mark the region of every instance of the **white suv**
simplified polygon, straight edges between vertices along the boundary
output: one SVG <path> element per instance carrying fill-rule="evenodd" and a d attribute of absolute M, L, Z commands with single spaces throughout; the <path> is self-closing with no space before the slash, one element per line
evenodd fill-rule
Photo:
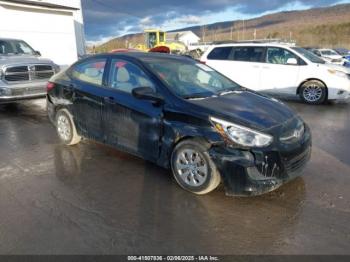
<path fill-rule="evenodd" d="M 302 48 L 285 44 L 261 43 L 254 43 L 242 44 L 227 44 L 211 46 L 202 56 L 201 61 L 244 87 L 261 92 L 265 92 L 274 95 L 299 95 L 303 101 L 312 104 L 320 104 L 328 100 L 344 100 L 350 98 L 350 69 L 342 66 L 327 64 L 323 60 L 312 53 Z"/>

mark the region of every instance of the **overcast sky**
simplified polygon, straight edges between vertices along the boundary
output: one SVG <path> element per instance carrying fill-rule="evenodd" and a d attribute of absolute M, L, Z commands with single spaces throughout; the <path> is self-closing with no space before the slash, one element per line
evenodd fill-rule
<path fill-rule="evenodd" d="M 350 0 L 300 0 L 296 1 L 274 0 L 168 0 L 82 0 L 83 6 L 86 33 L 88 42 L 103 42 L 111 38 L 131 33 L 141 32 L 146 28 L 161 28 L 164 30 L 170 30 L 189 26 L 213 23 L 217 22 L 251 18 L 278 11 L 297 10 L 306 9 L 314 7 L 328 6 L 340 3 L 350 3 Z"/>

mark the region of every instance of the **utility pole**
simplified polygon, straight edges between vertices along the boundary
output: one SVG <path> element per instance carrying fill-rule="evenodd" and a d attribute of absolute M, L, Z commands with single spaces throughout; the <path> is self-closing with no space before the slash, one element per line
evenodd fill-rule
<path fill-rule="evenodd" d="M 202 26 L 202 42 L 205 42 L 205 36 L 206 30 L 205 26 Z"/>
<path fill-rule="evenodd" d="M 241 40 L 240 39 L 240 32 L 239 23 L 237 26 L 237 41 Z"/>
<path fill-rule="evenodd" d="M 242 32 L 243 30 L 242 35 L 244 41 L 245 39 L 245 21 L 243 18 L 243 28 Z"/>
<path fill-rule="evenodd" d="M 257 32 L 256 28 L 255 30 L 254 28 L 254 40 L 256 40 Z"/>

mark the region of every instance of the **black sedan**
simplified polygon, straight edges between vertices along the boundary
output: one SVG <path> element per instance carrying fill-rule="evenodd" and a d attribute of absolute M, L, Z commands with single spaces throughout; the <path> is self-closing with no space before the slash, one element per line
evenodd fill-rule
<path fill-rule="evenodd" d="M 107 144 L 172 170 L 173 175 L 180 186 L 187 190 L 197 194 L 205 194 L 211 192 L 223 181 L 227 195 L 249 196 L 262 194 L 273 190 L 301 174 L 301 170 L 310 158 L 311 150 L 311 135 L 308 127 L 301 118 L 281 102 L 241 87 L 207 66 L 189 58 L 174 55 L 142 53 L 121 53 L 117 54 L 103 54 L 89 57 L 80 61 L 53 77 L 48 84 L 47 104 L 49 117 L 56 127 L 60 140 L 67 145 L 74 145 L 80 142 L 83 137 Z"/>

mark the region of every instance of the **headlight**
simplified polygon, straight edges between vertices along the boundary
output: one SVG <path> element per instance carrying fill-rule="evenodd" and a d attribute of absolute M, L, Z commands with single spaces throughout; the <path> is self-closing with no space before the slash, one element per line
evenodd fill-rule
<path fill-rule="evenodd" d="M 344 78 L 348 78 L 348 75 L 345 73 L 341 71 L 330 69 L 329 68 L 328 72 L 334 75 Z"/>
<path fill-rule="evenodd" d="M 246 147 L 265 147 L 270 145 L 273 141 L 273 137 L 269 135 L 247 128 L 243 126 L 238 125 L 212 117 L 210 119 L 219 133 L 226 138 L 230 139 L 233 142 L 239 145 Z"/>

